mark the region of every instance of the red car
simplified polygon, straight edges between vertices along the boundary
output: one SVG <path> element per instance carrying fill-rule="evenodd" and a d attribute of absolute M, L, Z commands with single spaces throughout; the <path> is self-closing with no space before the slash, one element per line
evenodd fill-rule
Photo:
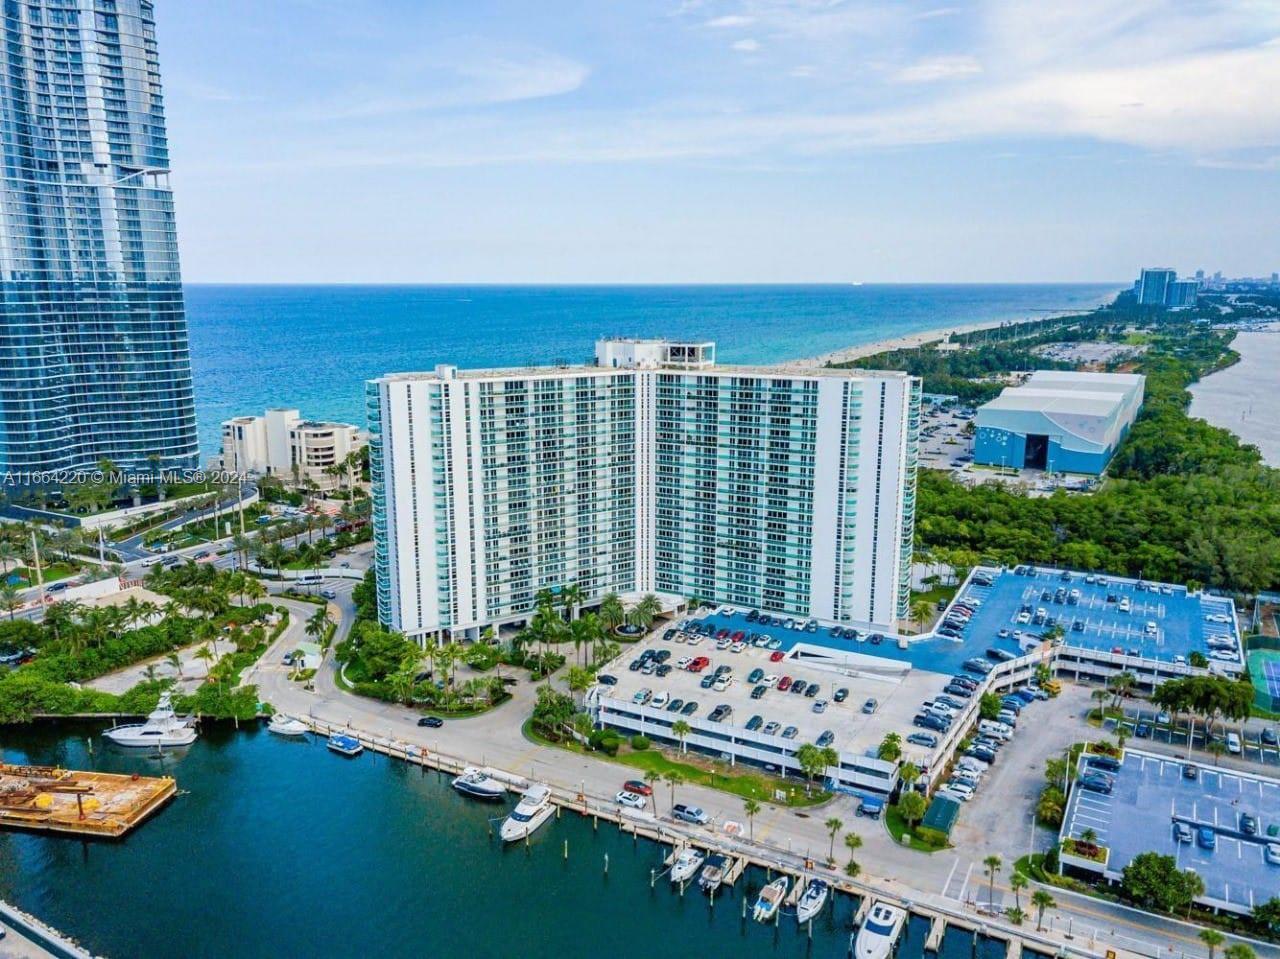
<path fill-rule="evenodd" d="M 687 670 L 693 672 L 699 672 L 705 668 L 710 664 L 710 660 L 706 657 L 697 657 L 689 663 Z"/>
<path fill-rule="evenodd" d="M 779 650 L 780 651 L 774 651 L 770 656 L 770 662 L 781 662 L 785 657 L 785 653 Z"/>
<path fill-rule="evenodd" d="M 628 780 L 623 785 L 623 790 L 639 795 L 648 797 L 652 795 L 652 789 L 648 784 L 642 781 L 634 780 Z"/>
<path fill-rule="evenodd" d="M 793 682 L 792 678 L 789 676 L 783 676 L 779 681 L 777 685 L 777 689 L 782 692 L 787 691 L 791 686 Z"/>
<path fill-rule="evenodd" d="M 729 636 L 729 630 L 721 628 L 716 634 L 716 639 L 723 639 Z"/>
<path fill-rule="evenodd" d="M 742 641 L 745 635 L 744 631 L 737 631 L 732 634 L 732 639 L 734 642 L 738 642 Z"/>

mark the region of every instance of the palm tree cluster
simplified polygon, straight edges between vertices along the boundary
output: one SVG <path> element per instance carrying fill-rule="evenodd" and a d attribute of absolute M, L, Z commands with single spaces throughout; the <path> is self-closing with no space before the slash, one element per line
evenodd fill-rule
<path fill-rule="evenodd" d="M 555 592 L 545 588 L 537 593 L 533 615 L 525 626 L 512 640 L 513 651 L 524 664 L 546 676 L 560 665 L 558 659 L 549 648 L 569 641 L 573 644 L 579 668 L 588 669 L 616 656 L 619 646 L 608 638 L 622 625 L 629 624 L 646 631 L 661 611 L 661 604 L 655 595 L 647 594 L 628 611 L 616 593 L 611 592 L 602 596 L 597 612 L 581 612 L 586 596 L 578 584 L 570 584 Z M 537 653 L 532 662 L 522 652 L 529 648 L 536 648 Z"/>

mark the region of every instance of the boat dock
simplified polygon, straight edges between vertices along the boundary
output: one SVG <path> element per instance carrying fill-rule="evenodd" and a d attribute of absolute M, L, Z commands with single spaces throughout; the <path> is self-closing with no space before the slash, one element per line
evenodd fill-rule
<path fill-rule="evenodd" d="M 684 849 L 694 847 L 706 854 L 720 854 L 732 859 L 722 884 L 732 886 L 752 866 L 772 874 L 790 875 L 799 892 L 793 893 L 796 901 L 813 872 L 813 863 L 779 850 L 775 859 L 767 857 L 768 850 L 734 837 L 726 837 L 663 822 L 648 814 L 640 816 L 597 797 L 552 786 L 551 799 L 561 809 L 576 812 L 598 824 L 601 819 L 617 826 L 620 832 L 670 847 L 661 864 L 668 869 Z M 1084 940 L 1071 942 L 1050 935 L 1005 925 L 998 916 L 989 920 L 969 914 L 960 906 L 932 897 L 927 901 L 909 900 L 883 886 L 831 873 L 822 875 L 835 894 L 845 894 L 858 900 L 853 924 L 860 927 L 875 900 L 886 901 L 930 922 L 926 952 L 938 952 L 948 927 L 1006 944 L 1006 959 L 1021 959 L 1024 949 L 1063 959 L 1096 959 L 1105 951 Z M 445 774 L 456 774 L 474 763 L 391 738 L 371 737 L 349 728 L 301 717 L 318 734 L 341 732 L 359 740 L 367 749 Z M 1108 947 L 1106 959 L 1143 959 L 1139 953 Z M 498 776 L 512 792 L 519 792 L 525 781 L 518 776 Z"/>
<path fill-rule="evenodd" d="M 118 838 L 128 833 L 176 795 L 176 781 L 170 777 L 155 777 L 69 770 L 45 766 L 0 764 L 0 826 L 103 838 Z"/>

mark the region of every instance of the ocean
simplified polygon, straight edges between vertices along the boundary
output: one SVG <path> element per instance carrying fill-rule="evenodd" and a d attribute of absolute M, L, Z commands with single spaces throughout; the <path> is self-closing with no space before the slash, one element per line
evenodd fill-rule
<path fill-rule="evenodd" d="M 363 382 L 384 373 L 429 369 L 442 362 L 470 368 L 588 360 L 596 338 L 612 335 L 709 339 L 717 342 L 718 360 L 731 363 L 762 363 L 816 356 L 838 349 L 940 328 L 979 322 L 1028 319 L 1064 311 L 1088 309 L 1112 299 L 1123 283 L 998 285 L 504 286 L 188 285 L 186 295 L 202 457 L 218 452 L 220 422 L 235 415 L 256 414 L 271 406 L 298 407 L 306 417 L 364 424 Z"/>

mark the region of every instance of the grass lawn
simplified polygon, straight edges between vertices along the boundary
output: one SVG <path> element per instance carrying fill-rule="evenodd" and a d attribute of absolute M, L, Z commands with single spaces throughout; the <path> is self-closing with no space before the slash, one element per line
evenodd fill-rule
<path fill-rule="evenodd" d="M 625 743 L 613 757 L 603 752 L 592 752 L 592 756 L 642 771 L 653 771 L 663 775 L 673 771 L 679 773 L 687 783 L 702 785 L 742 797 L 789 807 L 803 807 L 816 805 L 830 800 L 831 794 L 818 788 L 806 796 L 803 783 L 777 777 L 742 766 L 737 767 L 696 757 L 674 760 L 659 749 L 633 750 Z M 535 741 L 579 753 L 588 752 L 579 743 L 554 743 L 540 736 L 532 730 L 531 721 L 526 721 L 524 728 L 525 735 Z M 781 802 L 775 798 L 775 789 L 787 793 L 788 799 Z"/>
<path fill-rule="evenodd" d="M 77 575 L 81 570 L 64 562 L 56 562 L 42 568 L 43 582 L 47 584 Z M 4 579 L 19 587 L 34 585 L 36 581 L 35 570 L 20 566 L 10 568 Z"/>
<path fill-rule="evenodd" d="M 936 607 L 937 602 L 941 600 L 950 601 L 959 588 L 959 584 L 953 585 L 934 585 L 926 592 L 911 592 L 911 603 L 921 600 L 925 600 Z"/>
<path fill-rule="evenodd" d="M 902 836 L 909 833 L 908 825 L 895 806 L 886 804 L 884 813 L 886 826 L 889 832 L 897 842 L 901 843 Z M 937 847 L 925 842 L 914 835 L 910 835 L 909 847 L 914 850 L 927 853 L 933 853 L 949 847 Z"/>

